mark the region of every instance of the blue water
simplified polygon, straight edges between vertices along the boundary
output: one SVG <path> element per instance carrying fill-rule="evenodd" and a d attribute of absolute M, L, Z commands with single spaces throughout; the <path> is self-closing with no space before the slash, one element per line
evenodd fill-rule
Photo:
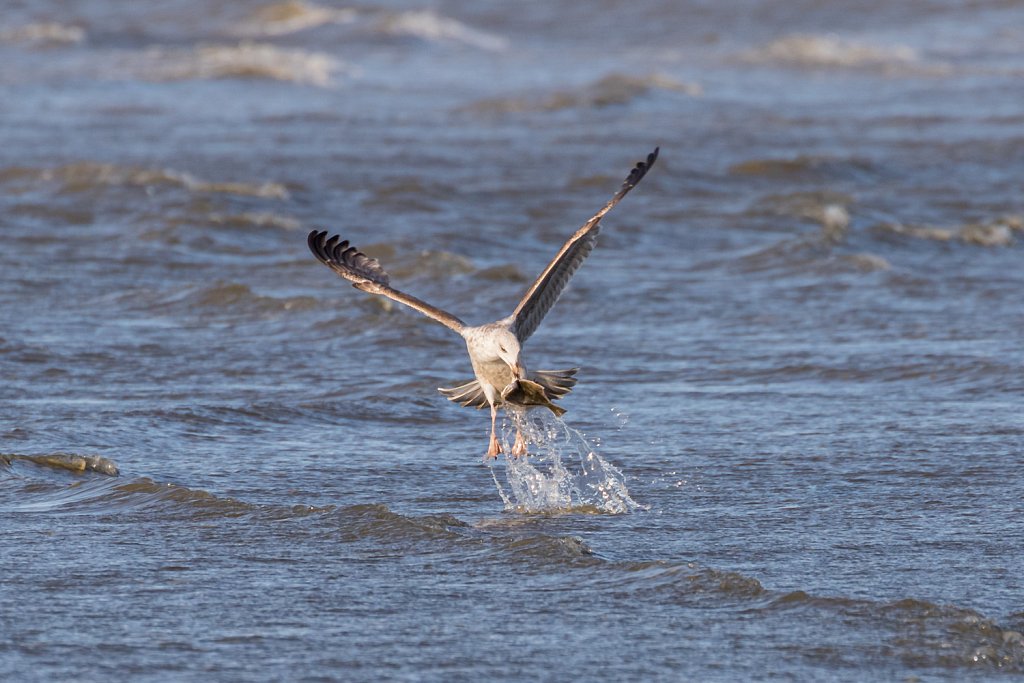
<path fill-rule="evenodd" d="M 552 4 L 534 7 L 468 2 L 373 4 L 117 3 L 15 3 L 0 15 L 0 581 L 0 680 L 89 680 L 989 680 L 1024 672 L 1022 480 L 1024 361 L 1021 50 L 1024 10 L 1010 3 L 902 3 L 855 11 L 843 2 Z M 304 243 L 310 229 L 335 231 L 381 261 L 395 285 L 476 325 L 507 315 L 562 242 L 614 192 L 629 168 L 659 144 L 658 166 L 604 221 L 599 245 L 524 350 L 529 368 L 581 368 L 562 422 L 538 412 L 529 459 L 485 461 L 489 415 L 450 404 L 435 390 L 471 376 L 463 340 L 415 312 L 356 291 L 313 260 Z M 121 475 L 75 470 L 78 455 L 109 458 Z"/>

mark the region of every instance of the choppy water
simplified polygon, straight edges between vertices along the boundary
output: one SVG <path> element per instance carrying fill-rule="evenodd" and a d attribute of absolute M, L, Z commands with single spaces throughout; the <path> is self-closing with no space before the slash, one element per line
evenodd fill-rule
<path fill-rule="evenodd" d="M 1006 2 L 794 2 L 413 3 L 81 2 L 8 2 L 0 16 L 0 657 L 2 680 L 985 680 L 1024 672 L 1024 417 L 1024 224 L 1024 7 Z M 654 144 L 663 149 L 657 167 L 605 222 L 601 243 L 526 349 L 530 367 L 582 367 L 564 421 L 538 425 L 552 445 L 526 462 L 485 466 L 487 415 L 452 405 L 434 390 L 471 374 L 460 339 L 428 320 L 355 292 L 309 257 L 305 232 L 335 229 L 381 260 L 400 286 L 477 324 L 506 315 L 532 277 Z M 117 463 L 119 478 L 95 472 L 93 455 Z M 611 515 L 604 492 L 633 511 Z"/>

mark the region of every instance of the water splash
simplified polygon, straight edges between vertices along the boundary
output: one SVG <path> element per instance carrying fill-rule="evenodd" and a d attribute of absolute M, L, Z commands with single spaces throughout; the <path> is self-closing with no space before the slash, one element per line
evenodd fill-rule
<path fill-rule="evenodd" d="M 491 467 L 491 473 L 506 509 L 522 512 L 538 512 L 572 509 L 587 509 L 614 514 L 620 514 L 647 508 L 631 498 L 621 471 L 596 453 L 583 435 L 547 410 L 530 410 L 509 407 L 502 425 L 501 436 L 505 457 L 505 477 L 508 489 L 500 482 L 495 468 Z M 521 432 L 529 451 L 529 456 L 509 456 L 517 429 Z"/>

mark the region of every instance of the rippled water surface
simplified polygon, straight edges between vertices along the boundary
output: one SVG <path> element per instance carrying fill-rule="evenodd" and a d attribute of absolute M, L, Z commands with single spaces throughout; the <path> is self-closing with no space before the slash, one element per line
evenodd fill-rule
<path fill-rule="evenodd" d="M 1006 2 L 775 2 L 427 3 L 77 2 L 8 2 L 0 18 L 0 631 L 2 680 L 988 680 L 1024 673 L 1024 416 L 1024 97 L 1024 7 Z M 633 164 L 660 144 L 658 166 L 604 221 L 600 244 L 525 350 L 530 368 L 581 368 L 563 420 L 541 419 L 529 461 L 484 463 L 488 414 L 455 406 L 435 391 L 472 375 L 461 339 L 412 311 L 359 293 L 314 261 L 304 243 L 309 229 L 335 230 L 383 262 L 394 284 L 477 325 L 504 316 L 566 238 L 610 196 Z"/>

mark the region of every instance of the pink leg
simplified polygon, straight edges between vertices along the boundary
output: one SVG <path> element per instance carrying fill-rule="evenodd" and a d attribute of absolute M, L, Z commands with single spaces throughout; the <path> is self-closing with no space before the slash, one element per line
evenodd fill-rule
<path fill-rule="evenodd" d="M 489 447 L 486 455 L 487 457 L 496 458 L 502 451 L 501 447 L 496 437 L 495 430 L 496 417 L 497 411 L 496 407 L 492 403 L 491 408 L 491 421 L 492 421 Z"/>

